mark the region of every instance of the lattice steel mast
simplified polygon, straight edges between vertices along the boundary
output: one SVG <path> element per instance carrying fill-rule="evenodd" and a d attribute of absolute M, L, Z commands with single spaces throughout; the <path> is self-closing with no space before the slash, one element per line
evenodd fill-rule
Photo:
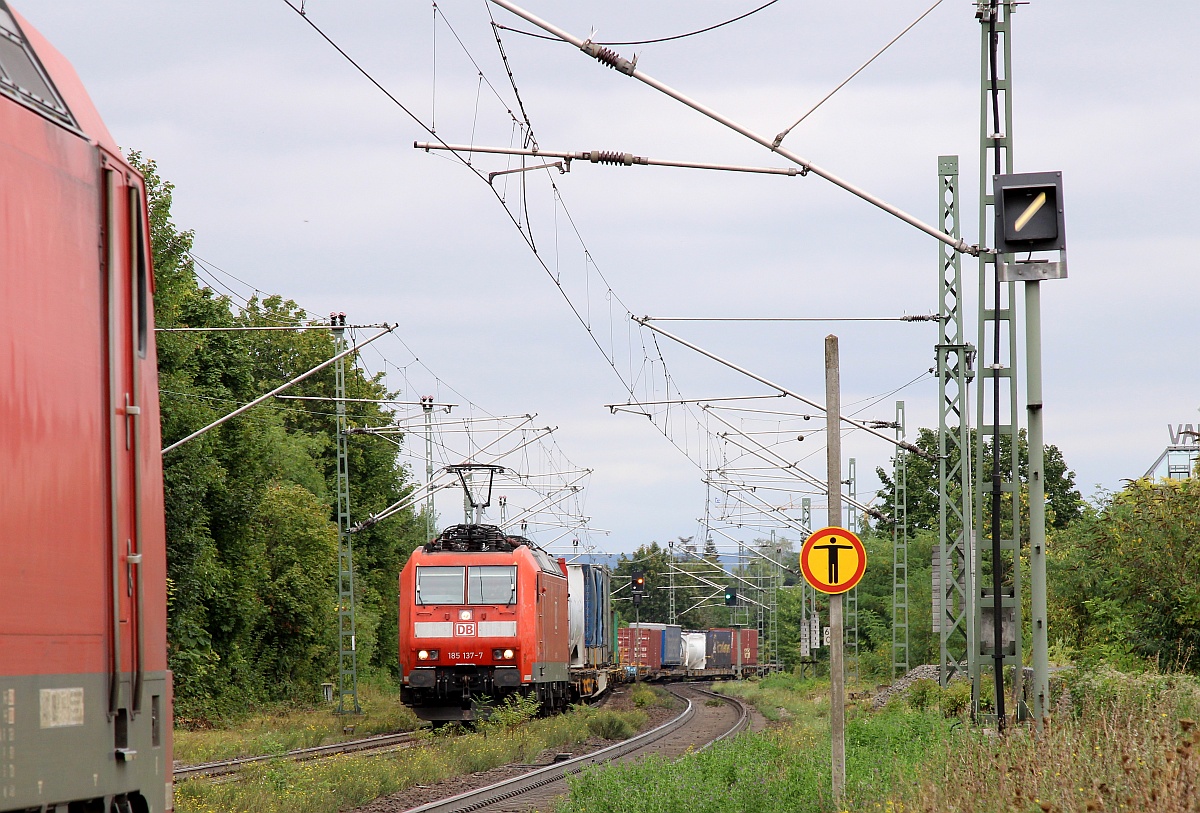
<path fill-rule="evenodd" d="M 859 651 L 858 618 L 857 585 L 846 594 L 845 621 L 845 639 L 853 659 L 853 676 L 856 681 L 859 677 Z M 848 458 L 848 478 L 844 481 L 847 486 L 847 495 L 850 501 L 846 505 L 847 528 L 854 533 L 858 533 L 859 514 L 856 506 L 857 492 L 856 458 Z"/>
<path fill-rule="evenodd" d="M 939 341 L 935 348 L 939 386 L 938 480 L 939 484 L 939 540 L 934 559 L 933 631 L 940 636 L 940 681 L 943 686 L 958 673 L 977 675 L 975 610 L 976 556 L 973 517 L 968 387 L 973 378 L 974 346 L 964 341 L 961 256 L 957 251 L 939 249 Z M 952 235 L 960 234 L 958 155 L 938 157 L 939 192 L 939 227 Z"/>
<path fill-rule="evenodd" d="M 909 668 L 908 603 L 908 548 L 907 525 L 906 462 L 905 452 L 898 448 L 894 457 L 893 535 L 892 636 L 892 670 L 893 678 L 906 674 Z M 905 440 L 905 418 L 904 401 L 896 401 L 896 431 L 898 440 Z"/>
<path fill-rule="evenodd" d="M 981 385 L 977 402 L 977 436 L 975 442 L 975 476 L 974 527 L 982 530 L 985 513 L 991 517 L 993 544 L 988 557 L 993 573 L 1011 577 L 1007 585 L 1001 586 L 1001 619 L 992 619 L 995 587 L 984 587 L 983 555 L 977 555 L 974 562 L 975 598 L 973 625 L 976 656 L 971 669 L 975 710 L 979 710 L 980 682 L 985 658 L 1006 666 L 1021 666 L 1020 490 L 1018 460 L 1017 316 L 1015 283 L 1001 283 L 996 276 L 996 259 L 1011 263 L 1011 257 L 980 253 L 978 259 L 979 299 L 978 340 Z M 988 231 L 994 222 L 993 175 L 1013 172 L 1011 44 L 1011 19 L 1016 3 L 983 0 L 977 4 L 976 16 L 981 22 L 981 68 L 979 182 L 979 244 L 994 245 Z M 1011 637 L 1005 636 L 1001 661 L 996 659 L 993 623 L 1004 630 L 1011 623 Z M 1013 694 L 1020 698 L 1022 675 L 1020 668 L 1014 670 Z M 990 435 L 993 467 L 985 467 L 986 437 Z M 1003 711 L 1004 691 L 997 691 L 997 711 Z M 989 399 L 994 412 L 992 423 L 985 418 Z M 1004 518 L 1010 519 L 1010 531 L 1005 535 L 1001 524 Z M 1006 389 L 1008 408 L 1007 418 L 1001 413 Z M 995 676 L 999 689 L 1002 676 Z"/>
<path fill-rule="evenodd" d="M 338 714 L 361 713 L 357 692 L 357 669 L 355 623 L 353 550 L 350 519 L 350 503 L 348 465 L 345 368 L 345 358 L 340 356 L 334 365 L 336 409 L 337 482 L 338 548 L 338 613 L 339 647 Z M 335 329 L 333 333 L 336 349 L 339 353 L 345 349 L 344 329 Z M 345 326 L 344 314 L 333 318 Z"/>

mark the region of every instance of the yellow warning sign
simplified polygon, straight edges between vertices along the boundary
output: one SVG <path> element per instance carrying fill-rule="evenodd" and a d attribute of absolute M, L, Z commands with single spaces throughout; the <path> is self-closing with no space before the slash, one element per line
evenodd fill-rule
<path fill-rule="evenodd" d="M 827 527 L 813 533 L 805 542 L 800 553 L 799 562 L 806 581 L 818 591 L 828 594 L 839 594 L 849 591 L 860 581 L 865 571 L 867 557 L 863 544 L 855 534 L 845 528 Z"/>

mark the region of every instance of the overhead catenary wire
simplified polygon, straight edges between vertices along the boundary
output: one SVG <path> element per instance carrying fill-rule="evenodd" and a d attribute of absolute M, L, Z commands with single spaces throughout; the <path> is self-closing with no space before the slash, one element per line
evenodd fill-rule
<path fill-rule="evenodd" d="M 778 134 L 773 141 L 773 146 L 778 147 L 790 132 L 851 81 L 941 4 L 945 0 L 936 0 L 931 6 L 911 23 L 819 101 L 808 110 L 797 120 Z"/>
<path fill-rule="evenodd" d="M 915 314 L 889 317 L 667 317 L 647 316 L 643 317 L 646 321 L 663 322 L 887 322 L 891 321 L 906 322 L 918 322 L 939 321 L 942 317 L 936 314 Z"/>
<path fill-rule="evenodd" d="M 532 24 L 574 45 L 603 64 L 642 82 L 800 166 L 805 174 L 811 172 L 852 194 L 948 245 L 956 251 L 976 255 L 986 250 L 946 234 L 908 213 L 802 157 L 785 149 L 746 127 L 637 69 L 636 58 L 629 60 L 589 40 L 583 40 L 539 18 L 508 0 L 487 0 L 523 18 Z"/>
<path fill-rule="evenodd" d="M 498 188 L 494 193 L 544 272 L 554 281 L 564 299 L 610 366 L 628 389 L 634 402 L 643 397 L 648 401 L 658 400 L 663 395 L 670 396 L 678 391 L 659 351 L 657 359 L 652 358 L 644 340 L 642 348 L 643 362 L 639 371 L 632 362 L 637 337 L 626 344 L 630 353 L 629 376 L 624 375 L 617 363 L 618 354 L 616 346 L 606 347 L 592 322 L 591 289 L 595 287 L 593 271 L 604 285 L 596 291 L 603 293 L 611 309 L 614 301 L 630 313 L 592 261 L 581 234 L 557 188 L 551 179 L 551 186 L 554 192 L 556 218 L 560 204 L 572 230 L 584 249 L 585 259 L 584 286 L 588 300 L 586 307 L 577 301 L 540 254 L 532 236 L 528 195 L 524 193 L 515 205 L 521 214 L 519 218 L 509 208 Z M 666 410 L 654 410 L 650 416 L 658 430 L 678 449 L 703 470 L 705 457 L 714 454 L 719 447 L 711 433 L 702 433 L 704 419 L 695 415 L 690 404 L 665 404 Z M 324 38 L 407 114 L 420 124 L 419 120 L 401 103 L 389 93 L 322 31 L 316 30 Z M 522 117 L 527 124 L 522 126 L 523 140 L 532 138 L 532 126 L 528 125 L 528 117 L 522 108 Z M 455 154 L 452 159 L 464 164 L 483 180 L 483 175 L 468 163 L 464 154 Z M 681 424 L 674 416 L 681 413 L 672 406 L 682 406 L 684 413 L 691 416 L 691 422 Z M 695 459 L 690 448 L 690 432 L 693 425 L 697 431 Z M 610 340 L 613 334 L 610 317 Z M 506 62 L 506 69 L 511 74 L 511 68 Z M 514 92 L 519 96 L 514 79 Z M 311 20 L 305 20 L 315 28 Z"/>
<path fill-rule="evenodd" d="M 745 375 L 771 388 L 824 412 L 824 406 L 789 389 L 773 382 L 679 337 L 652 325 L 646 325 L 653 330 L 713 360 Z M 854 419 L 841 414 L 841 421 L 878 437 L 905 450 L 927 458 L 929 454 L 904 440 L 892 438 Z M 635 316 L 635 321 L 639 321 Z"/>
<path fill-rule="evenodd" d="M 511 480 L 524 483 L 524 487 L 539 493 L 556 479 L 560 481 L 565 477 L 590 474 L 591 469 L 581 469 L 569 463 L 563 471 L 532 471 L 528 473 L 514 472 Z M 352 398 L 338 399 L 327 396 L 303 396 L 277 395 L 276 398 L 307 402 L 335 402 L 339 400 L 349 403 L 370 403 L 398 407 L 424 406 L 423 402 L 409 402 L 396 398 Z M 546 460 L 552 465 L 555 456 L 565 458 L 552 435 L 540 434 L 527 439 L 513 452 L 533 443 L 540 443 Z M 555 523 L 570 523 L 573 528 L 585 536 L 595 531 L 579 518 L 583 516 L 581 510 L 564 514 L 560 500 L 549 513 L 562 518 Z M 387 427 L 372 428 L 368 426 L 348 430 L 354 434 L 373 434 L 393 443 L 399 455 L 406 459 L 422 460 L 425 455 L 408 453 L 402 442 L 383 435 Z M 417 363 L 443 386 L 460 395 L 443 381 L 418 358 L 401 338 L 397 336 L 402 346 L 413 356 L 413 360 L 400 367 L 391 363 L 376 344 L 370 347 L 379 353 L 385 364 L 404 369 Z M 260 408 L 301 415 L 315 415 L 331 417 L 332 413 L 292 406 L 274 405 L 263 403 Z M 241 406 L 247 405 L 232 398 L 219 398 L 164 390 L 163 394 L 169 397 L 189 398 Z M 449 422 L 462 425 L 465 421 L 501 423 L 527 419 L 526 416 L 494 416 L 488 415 Z M 259 326 L 271 330 L 330 329 L 328 324 Z M 447 454 L 458 455 L 440 436 L 449 430 L 440 427 L 433 445 L 443 456 Z M 349 415 L 351 419 L 369 423 L 388 420 L 388 414 L 378 415 Z M 396 427 L 396 431 L 410 435 L 421 426 L 411 427 Z M 436 401 L 431 405 L 446 410 L 459 405 Z M 254 290 L 256 294 L 263 293 L 262 289 L 234 276 L 240 283 Z M 474 410 L 486 413 L 469 399 L 463 398 Z M 339 326 L 340 330 L 368 326 Z M 421 413 L 400 420 L 421 418 Z M 576 501 L 580 500 L 580 493 L 575 493 Z M 302 313 L 312 313 L 301 307 Z M 199 332 L 207 329 L 195 328 Z"/>
<path fill-rule="evenodd" d="M 675 41 L 710 32 L 740 21 L 760 12 L 780 1 L 770 0 L 769 1 L 749 11 L 725 21 L 685 33 L 649 39 L 621 41 L 604 41 L 596 44 L 607 46 L 623 46 L 653 44 Z M 561 42 L 562 40 L 557 37 L 540 34 L 493 23 L 496 27 L 529 37 L 534 38 Z"/>

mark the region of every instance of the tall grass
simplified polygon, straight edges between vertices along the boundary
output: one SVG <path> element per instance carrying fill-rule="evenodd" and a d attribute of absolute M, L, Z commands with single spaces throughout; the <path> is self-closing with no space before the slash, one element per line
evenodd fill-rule
<path fill-rule="evenodd" d="M 825 811 L 833 809 L 827 713 L 823 721 L 809 715 L 803 725 L 792 725 L 767 732 L 741 736 L 675 762 L 656 757 L 630 764 L 609 765 L 590 769 L 571 781 L 571 798 L 559 806 L 559 813 L 778 813 L 800 811 Z M 857 717 L 847 722 L 847 785 L 849 796 L 869 810 L 886 802 L 895 786 L 916 781 L 917 770 L 930 751 L 948 735 L 954 723 L 938 713 L 894 708 L 884 713 Z M 778 685 L 752 689 L 746 693 L 763 693 L 800 711 L 803 704 L 811 712 L 818 706 L 813 700 L 797 701 L 772 693 L 786 691 Z"/>
<path fill-rule="evenodd" d="M 239 757 L 280 754 L 290 750 L 343 741 L 375 734 L 411 731 L 421 725 L 421 721 L 406 707 L 401 704 L 399 694 L 363 684 L 359 693 L 363 715 L 333 716 L 329 707 L 311 708 L 295 708 L 281 707 L 221 726 L 202 730 L 176 729 L 174 736 L 174 759 L 185 764 L 193 764 Z"/>
<path fill-rule="evenodd" d="M 589 739 L 597 730 L 608 731 L 613 727 L 635 730 L 645 723 L 645 714 L 637 711 L 621 714 L 580 707 L 567 714 L 543 719 L 527 719 L 519 709 L 480 727 L 478 732 L 455 735 L 424 733 L 421 745 L 378 756 L 345 756 L 303 763 L 281 761 L 252 767 L 236 782 L 186 781 L 176 786 L 176 813 L 335 813 L 411 787 L 513 763 L 532 763 L 545 749 L 564 750 Z"/>
<path fill-rule="evenodd" d="M 791 721 L 768 732 L 742 736 L 676 762 L 652 758 L 636 764 L 609 765 L 588 770 L 571 782 L 571 798 L 560 805 L 558 813 L 748 813 L 858 811 L 893 813 L 925 811 L 1052 813 L 1125 810 L 1176 813 L 1200 810 L 1200 708 L 1200 684 L 1193 678 L 1175 675 L 1092 672 L 1066 679 L 1068 690 L 1041 733 L 1026 725 L 1012 727 L 1004 739 L 970 725 L 948 692 L 921 687 L 874 713 L 863 703 L 848 707 L 846 735 L 847 772 L 845 801 L 836 806 L 831 795 L 827 686 L 784 675 L 758 681 L 724 685 L 721 690 L 750 699 L 761 710 Z"/>
<path fill-rule="evenodd" d="M 910 810 L 1047 811 L 1151 810 L 1166 813 L 1200 810 L 1200 758 L 1196 752 L 1198 740 L 1194 722 L 1200 709 L 1200 686 L 1193 678 L 1152 673 L 1134 676 L 1111 672 L 1087 673 L 1071 681 L 1069 699 L 1060 702 L 1041 733 L 1019 726 L 1003 739 L 977 734 L 960 736 L 933 752 L 916 786 L 898 788 L 893 798 Z"/>

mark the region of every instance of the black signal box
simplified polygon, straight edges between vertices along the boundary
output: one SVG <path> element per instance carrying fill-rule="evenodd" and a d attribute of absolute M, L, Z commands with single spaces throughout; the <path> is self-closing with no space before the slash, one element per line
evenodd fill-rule
<path fill-rule="evenodd" d="M 1061 172 L 1044 172 L 1002 175 L 994 176 L 993 183 L 995 219 L 994 249 L 1000 254 L 1016 254 L 1024 252 L 1065 250 L 1065 229 Z"/>

